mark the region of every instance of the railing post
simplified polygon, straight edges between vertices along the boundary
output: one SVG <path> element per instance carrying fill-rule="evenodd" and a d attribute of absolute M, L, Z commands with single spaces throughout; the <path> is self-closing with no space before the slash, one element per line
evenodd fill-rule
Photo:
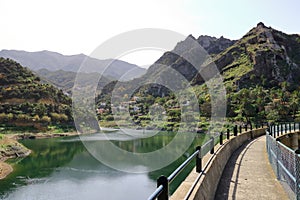
<path fill-rule="evenodd" d="M 239 132 L 241 135 L 242 131 L 242 126 L 239 126 Z"/>
<path fill-rule="evenodd" d="M 233 132 L 234 130 L 234 136 L 237 136 L 237 125 L 235 125 Z"/>
<path fill-rule="evenodd" d="M 285 133 L 287 133 L 287 124 L 285 122 Z"/>
<path fill-rule="evenodd" d="M 246 124 L 245 128 L 245 132 L 247 132 L 248 124 Z"/>
<path fill-rule="evenodd" d="M 214 154 L 214 145 L 215 147 L 214 142 L 214 137 L 211 137 L 211 147 L 210 154 Z"/>
<path fill-rule="evenodd" d="M 253 129 L 251 121 L 250 124 L 250 129 L 252 132 Z"/>
<path fill-rule="evenodd" d="M 281 128 L 281 136 L 283 133 L 283 124 L 282 123 L 280 124 Z"/>
<path fill-rule="evenodd" d="M 230 138 L 230 131 L 231 130 L 227 129 L 227 140 L 231 139 Z"/>
<path fill-rule="evenodd" d="M 221 132 L 220 135 L 220 145 L 223 145 L 223 132 Z"/>
<path fill-rule="evenodd" d="M 276 153 L 275 151 L 276 155 L 276 165 L 277 171 L 276 169 L 277 174 L 276 175 L 278 180 L 280 180 L 280 173 L 279 170 L 280 172 L 279 167 L 279 160 L 281 156 L 279 148 L 279 146 L 278 142 L 280 142 L 280 140 L 278 137 L 276 140 Z"/>
<path fill-rule="evenodd" d="M 293 126 L 294 131 L 296 131 L 296 123 L 294 121 Z"/>
<path fill-rule="evenodd" d="M 289 132 L 291 132 L 291 121 L 289 124 Z"/>
<path fill-rule="evenodd" d="M 277 126 L 277 135 L 278 137 L 280 133 L 279 130 L 279 123 Z"/>
<path fill-rule="evenodd" d="M 258 126 L 256 122 L 255 127 L 255 129 L 258 129 Z"/>
<path fill-rule="evenodd" d="M 294 162 L 295 177 L 296 179 L 295 186 L 296 192 L 295 190 L 296 194 L 296 199 L 299 200 L 300 200 L 300 190 L 299 186 L 300 182 L 300 159 L 299 155 L 300 153 L 300 149 L 298 149 L 295 151 Z"/>
<path fill-rule="evenodd" d="M 197 150 L 199 150 L 198 155 L 196 157 L 196 172 L 198 173 L 202 172 L 202 163 L 201 150 L 201 146 L 197 146 L 196 149 Z"/>
<path fill-rule="evenodd" d="M 163 176 L 160 176 L 157 181 L 157 186 L 158 188 L 161 184 L 163 187 L 163 189 L 161 193 L 158 197 L 157 199 L 160 200 L 168 200 L 169 198 L 169 185 L 167 177 Z"/>

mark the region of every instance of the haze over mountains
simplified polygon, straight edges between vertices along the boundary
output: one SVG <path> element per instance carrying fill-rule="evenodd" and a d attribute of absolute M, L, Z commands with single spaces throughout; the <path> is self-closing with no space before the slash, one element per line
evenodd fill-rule
<path fill-rule="evenodd" d="M 105 59 L 107 60 L 101 60 L 89 57 L 83 54 L 73 55 L 67 56 L 59 53 L 48 51 L 31 52 L 14 50 L 2 50 L 0 53 L 0 57 L 8 58 L 12 59 L 29 68 L 32 70 L 37 71 L 41 69 L 46 69 L 50 71 L 54 71 L 61 70 L 66 71 L 77 72 L 81 65 L 84 60 L 87 59 L 89 64 L 88 68 L 85 68 L 83 72 L 89 73 L 94 72 L 100 73 L 104 76 L 111 79 L 119 79 L 128 72 L 131 72 L 130 75 L 125 78 L 125 80 L 129 80 L 133 78 L 138 77 L 143 74 L 146 70 L 136 65 L 132 64 L 119 60 Z"/>
<path fill-rule="evenodd" d="M 208 66 L 212 63 L 216 64 L 220 72 L 223 76 L 225 85 L 229 85 L 235 89 L 252 86 L 258 83 L 266 84 L 270 87 L 276 86 L 280 83 L 286 81 L 293 84 L 298 84 L 299 80 L 300 67 L 300 43 L 299 34 L 289 35 L 266 26 L 262 23 L 260 23 L 239 40 L 231 40 L 223 37 L 217 38 L 209 36 L 199 36 L 197 39 L 191 35 L 186 38 L 186 40 L 180 42 L 175 46 L 174 51 L 182 51 L 187 54 L 191 51 L 195 50 L 193 46 L 190 46 L 189 41 L 191 39 L 199 43 L 204 49 L 211 60 L 205 65 Z M 77 71 L 84 60 L 87 56 L 83 54 L 68 56 L 49 51 L 31 52 L 11 50 L 1 50 L 0 57 L 10 58 L 35 71 L 42 77 L 49 81 L 53 84 L 68 91 L 72 88 Z M 150 77 L 158 77 L 164 69 L 163 65 L 171 67 L 180 73 L 190 82 L 194 85 L 203 84 L 203 79 L 197 69 L 188 62 L 182 57 L 177 55 L 172 51 L 164 53 L 147 71 L 137 66 L 123 61 L 115 60 L 106 71 L 104 67 L 113 60 L 98 60 L 93 58 L 89 58 L 89 67 L 86 73 L 103 72 L 104 77 L 101 86 L 103 86 L 112 80 L 118 79 L 128 72 L 133 72 L 130 77 L 126 77 L 123 81 L 131 80 L 144 74 L 142 77 L 128 83 L 134 84 Z M 200 58 L 201 62 L 208 61 L 206 57 Z M 201 52 L 194 52 L 195 55 L 202 56 Z"/>
<path fill-rule="evenodd" d="M 132 96 L 142 97 L 136 105 L 131 105 L 136 123 L 147 124 L 149 106 L 156 102 L 160 102 L 170 116 L 178 107 L 171 90 L 161 84 L 156 84 L 162 80 L 167 85 L 172 86 L 179 91 L 186 87 L 170 72 L 169 67 L 178 72 L 190 83 L 189 88 L 195 91 L 200 109 L 206 118 L 210 117 L 210 99 L 204 77 L 199 73 L 199 69 L 204 70 L 209 69 L 212 65 L 216 66 L 223 78 L 223 83 L 226 89 L 227 107 L 227 116 L 239 121 L 246 117 L 247 123 L 251 120 L 275 120 L 271 117 L 279 116 L 277 120 L 289 120 L 298 116 L 298 107 L 300 100 L 299 90 L 300 86 L 300 36 L 296 34 L 287 34 L 260 23 L 238 40 L 232 40 L 222 37 L 218 38 L 207 36 L 194 37 L 190 35 L 184 41 L 178 42 L 173 51 L 166 52 L 140 77 L 132 79 L 135 75 L 116 85 L 116 79 L 135 69 L 145 72 L 146 70 L 125 62 L 116 60 L 111 68 L 104 72 L 105 76 L 98 84 L 99 94 L 96 101 L 102 113 L 99 119 L 110 121 L 113 117 L 111 111 L 111 95 L 113 91 L 119 95 L 117 99 L 121 103 L 128 102 L 121 99 L 126 96 L 130 99 Z M 82 54 L 71 56 L 64 56 L 57 53 L 45 51 L 32 53 L 28 52 L 1 50 L 0 56 L 9 57 L 36 71 L 45 82 L 50 83 L 63 90 L 70 93 L 73 86 L 77 70 L 86 56 Z M 91 68 L 83 73 L 81 85 L 82 91 L 89 91 L 89 84 L 98 78 L 97 70 L 104 70 L 100 67 L 110 60 L 101 61 L 90 57 Z M 180 119 L 169 116 L 167 123 L 163 126 L 165 130 L 172 130 L 177 127 Z M 194 66 L 183 57 L 191 56 L 199 62 Z M 270 115 L 264 110 L 267 106 L 278 113 Z M 274 103 L 273 99 L 277 100 L 284 96 L 279 104 Z M 195 48 L 200 44 L 203 48 Z M 4 77 L 14 77 L 9 74 Z M 175 52 L 181 52 L 178 56 Z M 174 113 L 179 116 L 180 112 Z M 9 65 L 18 65 L 13 63 Z M 155 126 L 149 125 L 150 128 Z M 147 82 L 150 78 L 151 82 Z"/>

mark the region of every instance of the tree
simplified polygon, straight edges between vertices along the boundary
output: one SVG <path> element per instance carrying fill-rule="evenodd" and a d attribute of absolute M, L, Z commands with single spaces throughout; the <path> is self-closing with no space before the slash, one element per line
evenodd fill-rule
<path fill-rule="evenodd" d="M 51 122 L 51 118 L 47 116 L 41 116 L 43 117 L 39 120 L 42 122 L 46 123 L 50 123 Z"/>
<path fill-rule="evenodd" d="M 289 102 L 289 106 L 292 112 L 292 116 L 294 120 L 299 109 L 300 98 L 299 97 L 299 91 L 294 91 L 291 96 Z"/>

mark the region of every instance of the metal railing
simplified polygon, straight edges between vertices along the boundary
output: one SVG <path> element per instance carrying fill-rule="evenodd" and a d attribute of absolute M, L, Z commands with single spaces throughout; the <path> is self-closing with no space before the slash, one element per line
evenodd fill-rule
<path fill-rule="evenodd" d="M 167 177 L 163 175 L 158 178 L 157 181 L 157 188 L 148 199 L 149 200 L 153 200 L 157 198 L 159 200 L 165 200 L 169 199 L 169 184 L 171 184 L 174 179 L 179 175 L 181 171 L 183 171 L 194 158 L 196 159 L 196 172 L 201 174 L 202 170 L 202 158 L 209 150 L 212 155 L 214 153 L 214 149 L 216 138 L 219 136 L 214 136 L 216 137 L 211 137 L 205 144 L 201 146 L 197 146 L 195 152 L 190 156 L 175 170 Z M 220 141 L 224 142 L 223 141 L 223 135 L 221 132 L 220 136 L 220 138 L 222 134 L 222 138 Z"/>
<path fill-rule="evenodd" d="M 218 142 L 217 141 L 219 140 L 219 144 L 223 146 L 223 142 L 225 134 L 221 132 L 221 133 L 216 135 L 216 136 L 210 138 L 206 143 L 201 146 L 197 146 L 195 152 L 182 163 L 176 170 L 172 172 L 170 176 L 167 177 L 163 175 L 158 178 L 157 181 L 157 187 L 155 191 L 149 196 L 148 200 L 155 200 L 153 199 L 162 200 L 168 200 L 169 198 L 169 186 L 172 182 L 180 173 L 180 172 L 184 170 L 193 159 L 196 159 L 196 172 L 199 173 L 198 179 L 202 176 L 206 168 L 210 163 L 212 160 L 212 158 L 208 160 L 205 167 L 203 169 L 202 166 L 202 159 L 209 151 L 214 157 L 215 151 L 215 146 Z M 226 136 L 227 140 L 229 140 L 231 135 L 232 136 L 237 136 L 239 131 L 239 133 L 243 133 L 242 132 L 243 127 L 245 131 L 248 131 L 248 126 L 251 131 L 253 127 L 250 123 L 249 125 L 245 126 L 234 126 L 233 130 L 231 133 L 229 129 L 227 129 Z M 192 192 L 194 188 L 194 186 L 193 185 L 191 189 L 187 194 L 185 199 L 188 199 Z M 262 129 L 264 126 L 264 124 L 260 124 Z M 260 126 L 256 125 L 255 126 L 256 129 L 260 127 Z"/>
<path fill-rule="evenodd" d="M 300 161 L 299 150 L 294 150 L 288 147 L 281 143 L 278 137 L 284 134 L 289 133 L 295 131 L 299 131 L 300 123 L 280 123 L 282 124 L 273 125 L 268 128 L 267 132 L 266 141 L 268 157 L 271 165 L 276 175 L 278 180 L 282 182 L 284 187 L 288 194 L 298 200 L 300 200 Z"/>
<path fill-rule="evenodd" d="M 300 121 L 299 123 L 294 122 L 290 122 L 288 123 L 284 123 L 274 124 L 270 126 L 269 126 L 268 130 L 269 134 L 275 138 L 287 133 L 294 131 L 300 130 L 299 129 L 300 125 Z"/>

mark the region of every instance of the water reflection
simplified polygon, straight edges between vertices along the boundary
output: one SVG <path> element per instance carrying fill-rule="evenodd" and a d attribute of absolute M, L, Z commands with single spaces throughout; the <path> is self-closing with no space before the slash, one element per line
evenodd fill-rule
<path fill-rule="evenodd" d="M 33 150 L 32 154 L 28 157 L 22 160 L 15 160 L 9 161 L 13 164 L 14 172 L 5 179 L 0 181 L 0 199 L 26 199 L 30 200 L 37 199 L 41 200 L 46 199 L 94 199 L 129 199 L 133 200 L 138 199 L 145 199 L 152 193 L 156 186 L 156 178 L 162 174 L 168 175 L 185 160 L 189 153 L 187 153 L 170 165 L 162 169 L 149 173 L 133 174 L 115 170 L 104 165 L 90 155 L 78 137 L 53 139 L 33 140 L 29 140 L 21 141 L 24 145 Z M 100 134 L 90 136 L 86 136 L 86 140 L 100 147 L 103 139 L 109 137 L 114 145 L 127 151 L 139 152 L 140 153 L 153 151 L 166 145 L 172 140 L 175 134 L 165 133 L 161 133 L 154 136 L 136 139 L 136 136 L 112 133 L 106 135 Z M 171 184 L 171 192 L 175 189 L 188 170 Z M 190 154 L 194 149 L 194 146 L 202 142 L 203 138 L 198 136 L 189 150 Z M 131 167 L 141 170 L 147 165 L 131 165 Z M 115 157 L 115 159 L 128 164 L 128 161 L 120 157 Z"/>

